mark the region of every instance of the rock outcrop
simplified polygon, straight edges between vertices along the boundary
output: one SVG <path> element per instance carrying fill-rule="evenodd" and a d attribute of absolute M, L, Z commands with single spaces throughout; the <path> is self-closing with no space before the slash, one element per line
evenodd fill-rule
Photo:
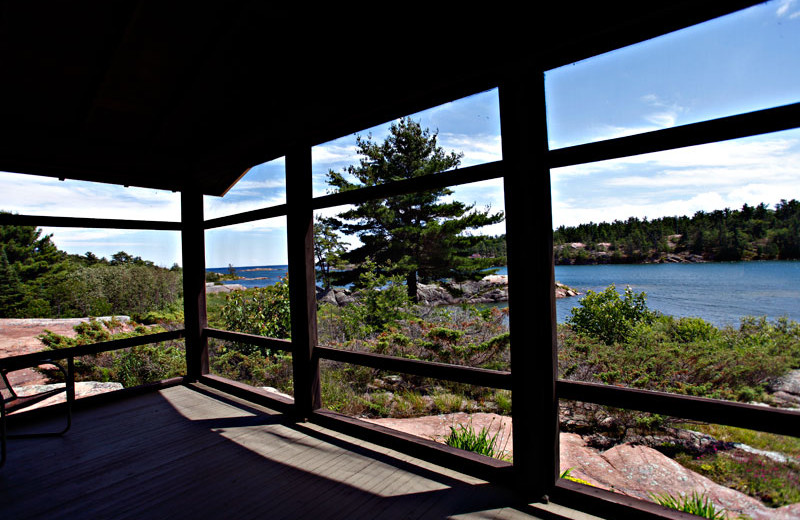
<path fill-rule="evenodd" d="M 508 300 L 508 275 L 490 275 L 476 281 L 450 282 L 439 284 L 418 284 L 417 291 L 419 303 L 431 306 L 470 304 L 489 304 L 503 302 Z M 317 301 L 342 306 L 355 302 L 358 298 L 358 292 L 353 293 L 345 289 L 331 289 L 317 292 Z M 580 293 L 574 289 L 557 282 L 556 287 L 556 298 L 576 296 Z"/>
<path fill-rule="evenodd" d="M 75 383 L 75 395 L 76 399 L 123 389 L 123 384 L 115 382 L 105 382 L 83 381 Z M 55 384 L 33 385 L 24 386 L 15 388 L 19 396 L 31 395 L 65 387 L 65 383 L 53 383 Z M 23 409 L 30 410 L 65 402 L 66 398 L 66 394 L 62 392 Z"/>
<path fill-rule="evenodd" d="M 233 291 L 238 291 L 247 289 L 246 287 L 240 284 L 215 284 L 210 282 L 206 284 L 206 294 L 223 293 L 229 293 Z"/>
<path fill-rule="evenodd" d="M 800 503 L 774 509 L 745 494 L 718 484 L 690 470 L 653 448 L 629 443 L 619 444 L 605 450 L 596 449 L 589 444 L 586 438 L 574 433 L 560 433 L 560 458 L 561 470 L 570 469 L 570 476 L 584 481 L 594 486 L 651 502 L 651 494 L 671 494 L 677 497 L 691 496 L 694 492 L 705 495 L 719 508 L 727 510 L 729 519 L 744 514 L 754 520 L 786 520 L 800 518 Z M 431 440 L 443 442 L 450 432 L 450 426 L 471 424 L 475 432 L 487 427 L 490 437 L 497 432 L 501 450 L 508 456 L 514 455 L 510 450 L 513 446 L 512 431 L 509 417 L 486 413 L 456 413 L 443 415 L 404 419 L 394 418 L 364 420 Z"/>
<path fill-rule="evenodd" d="M 768 389 L 773 399 L 778 404 L 784 407 L 795 408 L 800 408 L 800 370 L 792 370 L 786 374 L 770 384 Z"/>

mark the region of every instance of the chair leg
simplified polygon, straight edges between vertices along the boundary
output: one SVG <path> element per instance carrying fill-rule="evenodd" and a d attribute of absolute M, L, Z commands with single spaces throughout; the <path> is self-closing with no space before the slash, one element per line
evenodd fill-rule
<path fill-rule="evenodd" d="M 7 451 L 6 442 L 6 420 L 5 403 L 0 401 L 0 444 L 0 468 L 3 466 L 6 460 Z"/>
<path fill-rule="evenodd" d="M 74 359 L 69 357 L 66 371 L 60 364 L 50 362 L 57 367 L 65 376 L 65 383 L 66 401 L 64 405 L 66 408 L 66 425 L 63 430 L 56 432 L 52 432 L 8 435 L 7 431 L 5 402 L 0 402 L 0 468 L 5 464 L 7 453 L 7 439 L 12 438 L 30 438 L 59 436 L 64 434 L 71 428 L 72 414 L 72 408 L 75 398 L 74 369 Z"/>

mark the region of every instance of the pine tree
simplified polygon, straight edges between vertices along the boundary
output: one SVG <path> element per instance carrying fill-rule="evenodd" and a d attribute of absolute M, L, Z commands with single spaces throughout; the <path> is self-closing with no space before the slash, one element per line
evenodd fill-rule
<path fill-rule="evenodd" d="M 489 209 L 478 211 L 473 206 L 458 201 L 442 202 L 443 198 L 454 193 L 449 188 L 442 188 L 364 202 L 328 221 L 334 228 L 348 234 L 358 236 L 363 245 L 343 255 L 345 260 L 360 265 L 369 257 L 387 274 L 400 274 L 405 277 L 409 296 L 416 301 L 418 280 L 429 281 L 448 277 L 463 279 L 478 277 L 481 270 L 491 266 L 490 259 L 469 258 L 469 251 L 480 239 L 466 235 L 466 231 L 501 222 L 504 217 L 502 212 L 492 214 Z M 413 179 L 459 167 L 463 154 L 447 153 L 437 144 L 437 134 L 421 128 L 419 123 L 406 117 L 390 126 L 390 135 L 381 143 L 374 142 L 371 137 L 357 137 L 358 153 L 363 156 L 358 165 L 353 165 L 340 172 L 328 171 L 328 183 L 338 191 L 346 191 L 398 181 Z M 361 269 L 355 269 L 345 281 L 356 281 Z"/>

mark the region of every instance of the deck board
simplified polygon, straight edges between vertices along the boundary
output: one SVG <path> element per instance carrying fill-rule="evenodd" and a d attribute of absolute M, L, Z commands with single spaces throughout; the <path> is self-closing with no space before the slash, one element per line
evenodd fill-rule
<path fill-rule="evenodd" d="M 554 518 L 551 513 L 518 506 L 508 491 L 483 481 L 313 425 L 291 423 L 282 415 L 201 386 L 177 386 L 75 413 L 72 430 L 62 437 L 9 440 L 7 464 L 0 471 L 0 517 L 12 519 L 66 518 L 121 519 L 164 518 L 311 519 L 503 518 L 507 519 Z"/>

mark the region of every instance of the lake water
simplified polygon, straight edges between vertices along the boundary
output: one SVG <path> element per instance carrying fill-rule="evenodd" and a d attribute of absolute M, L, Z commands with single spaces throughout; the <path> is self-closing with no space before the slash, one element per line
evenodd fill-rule
<path fill-rule="evenodd" d="M 288 269 L 288 265 L 272 265 L 268 266 L 247 266 L 235 267 L 236 273 L 241 279 L 235 281 L 223 282 L 227 284 L 239 284 L 248 288 L 263 287 L 276 284 L 283 277 L 287 275 Z M 207 268 L 207 271 L 215 272 L 221 274 L 229 274 L 229 267 L 222 268 Z"/>
<path fill-rule="evenodd" d="M 675 316 L 697 316 L 717 326 L 737 325 L 743 316 L 767 316 L 770 320 L 783 316 L 800 322 L 800 261 L 758 261 L 747 262 L 680 264 L 555 266 L 555 279 L 584 293 L 588 290 L 601 291 L 613 283 L 621 293 L 628 285 L 636 292 L 645 292 L 649 308 Z M 273 284 L 286 275 L 287 265 L 277 266 L 253 266 L 237 267 L 237 275 L 245 278 L 236 282 L 249 287 L 259 287 Z M 557 320 L 563 323 L 582 296 L 557 299 Z M 227 273 L 227 268 L 208 269 L 220 273 Z M 497 274 L 507 274 L 504 267 Z"/>
<path fill-rule="evenodd" d="M 800 322 L 800 261 L 757 261 L 721 263 L 618 265 L 556 266 L 555 275 L 557 280 L 584 293 L 588 290 L 601 291 L 613 283 L 621 293 L 628 284 L 635 292 L 644 292 L 647 298 L 648 307 L 673 316 L 697 316 L 717 326 L 738 325 L 743 316 L 767 316 L 770 320 L 783 316 Z M 562 323 L 580 298 L 563 298 L 557 301 L 557 318 Z"/>

